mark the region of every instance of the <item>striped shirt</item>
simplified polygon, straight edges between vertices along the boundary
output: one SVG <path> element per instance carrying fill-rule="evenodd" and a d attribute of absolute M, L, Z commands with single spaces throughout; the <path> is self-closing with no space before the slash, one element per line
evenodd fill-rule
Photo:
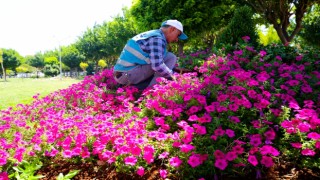
<path fill-rule="evenodd" d="M 166 66 L 164 62 L 164 55 L 167 43 L 167 42 L 164 35 L 161 30 L 162 38 L 156 37 L 151 37 L 147 39 L 137 41 L 143 51 L 149 54 L 150 58 L 151 66 L 152 69 L 163 77 L 171 77 L 173 71 Z"/>

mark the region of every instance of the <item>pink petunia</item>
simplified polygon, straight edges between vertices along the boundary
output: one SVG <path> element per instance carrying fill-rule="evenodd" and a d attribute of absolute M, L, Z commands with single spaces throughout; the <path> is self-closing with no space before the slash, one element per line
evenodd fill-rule
<path fill-rule="evenodd" d="M 9 178 L 7 172 L 0 172 L 0 180 L 9 180 Z"/>
<path fill-rule="evenodd" d="M 258 163 L 258 159 L 257 161 L 256 156 L 252 155 L 249 155 L 248 158 L 248 162 L 252 164 L 254 166 L 256 166 Z"/>
<path fill-rule="evenodd" d="M 134 166 L 136 164 L 137 160 L 138 159 L 134 156 L 129 156 L 125 158 L 124 161 L 126 165 L 129 165 Z"/>
<path fill-rule="evenodd" d="M 316 140 L 320 139 L 320 134 L 315 132 L 312 132 L 308 134 L 307 137 L 311 139 Z"/>
<path fill-rule="evenodd" d="M 180 146 L 181 153 L 182 152 L 186 153 L 194 149 L 196 148 L 192 145 L 190 144 L 184 144 Z"/>
<path fill-rule="evenodd" d="M 142 177 L 143 176 L 145 171 L 143 167 L 141 166 L 139 166 L 137 170 L 137 174 Z"/>
<path fill-rule="evenodd" d="M 170 165 L 174 167 L 179 167 L 182 163 L 182 159 L 181 161 L 179 157 L 173 157 L 169 159 L 169 161 Z"/>
<path fill-rule="evenodd" d="M 297 142 L 293 142 L 292 144 L 291 142 L 291 146 L 298 149 L 302 148 L 302 143 Z"/>
<path fill-rule="evenodd" d="M 309 149 L 305 149 L 301 151 L 301 154 L 305 156 L 314 156 L 316 154 L 314 150 Z"/>
<path fill-rule="evenodd" d="M 237 157 L 237 153 L 233 151 L 231 151 L 226 154 L 226 158 L 228 161 L 232 161 L 236 159 Z"/>
<path fill-rule="evenodd" d="M 216 167 L 221 170 L 224 170 L 228 165 L 228 163 L 226 159 L 216 159 L 215 164 L 214 163 L 215 167 Z"/>
<path fill-rule="evenodd" d="M 215 158 L 218 159 L 224 159 L 225 158 L 225 154 L 220 150 L 216 150 L 214 153 Z"/>
<path fill-rule="evenodd" d="M 264 133 L 264 137 L 265 136 L 267 140 L 274 140 L 276 135 L 273 129 L 271 129 L 267 131 Z"/>
<path fill-rule="evenodd" d="M 194 154 L 190 156 L 187 162 L 188 162 L 189 165 L 194 168 L 198 166 L 202 163 L 201 158 L 202 157 L 198 154 Z"/>
<path fill-rule="evenodd" d="M 162 178 L 166 178 L 168 173 L 167 170 L 160 169 L 160 175 Z"/>
<path fill-rule="evenodd" d="M 169 153 L 170 152 L 165 152 L 161 153 L 158 157 L 160 159 L 164 159 L 168 157 Z"/>
<path fill-rule="evenodd" d="M 260 162 L 261 162 L 261 164 L 268 168 L 273 166 L 274 163 L 272 158 L 268 156 L 262 156 L 262 158 Z"/>
<path fill-rule="evenodd" d="M 226 129 L 226 135 L 231 138 L 235 136 L 235 135 L 234 131 L 230 129 Z"/>

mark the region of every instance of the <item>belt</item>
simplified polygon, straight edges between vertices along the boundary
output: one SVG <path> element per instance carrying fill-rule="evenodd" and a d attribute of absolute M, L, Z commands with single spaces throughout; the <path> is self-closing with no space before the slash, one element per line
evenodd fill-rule
<path fill-rule="evenodd" d="M 120 78 L 123 74 L 123 72 L 120 72 L 116 71 L 115 70 L 114 75 L 116 78 Z"/>

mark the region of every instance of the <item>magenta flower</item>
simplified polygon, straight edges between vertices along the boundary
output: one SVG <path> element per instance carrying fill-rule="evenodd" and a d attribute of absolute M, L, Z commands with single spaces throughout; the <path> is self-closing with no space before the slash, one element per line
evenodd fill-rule
<path fill-rule="evenodd" d="M 166 178 L 168 173 L 167 170 L 160 169 L 160 175 L 162 178 Z"/>
<path fill-rule="evenodd" d="M 196 124 L 193 124 L 194 129 L 195 127 L 195 132 L 200 135 L 204 135 L 208 132 L 206 132 L 206 128 L 207 127 Z"/>
<path fill-rule="evenodd" d="M 227 167 L 228 163 L 226 159 L 216 159 L 215 164 L 214 163 L 215 167 L 216 167 L 221 170 L 223 170 Z"/>
<path fill-rule="evenodd" d="M 231 151 L 227 153 L 226 156 L 225 156 L 228 161 L 232 161 L 236 159 L 237 157 L 237 153 L 233 151 Z"/>
<path fill-rule="evenodd" d="M 297 142 L 293 142 L 292 141 L 291 146 L 298 149 L 302 148 L 302 143 Z"/>
<path fill-rule="evenodd" d="M 158 157 L 160 159 L 164 159 L 168 157 L 169 153 L 170 152 L 165 152 L 161 153 Z"/>
<path fill-rule="evenodd" d="M 301 154 L 305 156 L 314 156 L 316 154 L 314 150 L 309 149 L 305 149 L 301 151 Z"/>
<path fill-rule="evenodd" d="M 7 172 L 0 172 L 0 180 L 9 180 L 9 178 Z"/>
<path fill-rule="evenodd" d="M 265 145 L 261 147 L 260 150 L 261 154 L 263 155 L 267 155 L 269 154 L 274 156 L 278 156 L 280 154 L 279 151 L 272 146 L 268 145 Z"/>
<path fill-rule="evenodd" d="M 216 150 L 214 153 L 215 158 L 218 159 L 224 159 L 225 158 L 225 154 L 220 150 Z"/>
<path fill-rule="evenodd" d="M 186 153 L 193 150 L 194 149 L 196 148 L 192 145 L 190 144 L 184 144 L 180 146 L 181 153 L 182 152 Z"/>
<path fill-rule="evenodd" d="M 134 156 L 129 156 L 125 158 L 124 161 L 126 165 L 129 165 L 134 166 L 136 164 L 137 160 L 138 159 Z"/>
<path fill-rule="evenodd" d="M 261 143 L 261 138 L 260 134 L 255 134 L 256 135 L 252 135 L 250 138 L 250 143 L 251 145 L 256 147 L 259 146 L 262 142 Z"/>
<path fill-rule="evenodd" d="M 315 132 L 312 132 L 308 134 L 307 137 L 311 139 L 317 140 L 320 139 L 320 134 Z"/>
<path fill-rule="evenodd" d="M 258 159 L 257 161 L 256 156 L 252 155 L 249 155 L 248 158 L 248 162 L 252 164 L 254 166 L 256 166 L 258 163 Z"/>
<path fill-rule="evenodd" d="M 235 136 L 235 135 L 234 131 L 230 129 L 226 129 L 226 135 L 231 138 Z"/>
<path fill-rule="evenodd" d="M 259 54 L 260 54 L 261 57 L 263 57 L 268 53 L 266 51 L 262 50 L 261 50 Z"/>
<path fill-rule="evenodd" d="M 198 154 L 193 154 L 189 157 L 188 161 L 187 161 L 190 166 L 194 168 L 200 165 L 201 163 L 202 165 L 201 156 Z"/>
<path fill-rule="evenodd" d="M 264 137 L 265 136 L 267 140 L 274 140 L 276 136 L 276 135 L 273 129 L 271 129 L 267 131 L 264 133 Z"/>
<path fill-rule="evenodd" d="M 242 39 L 246 42 L 248 42 L 250 39 L 250 37 L 248 36 L 243 36 Z"/>
<path fill-rule="evenodd" d="M 262 157 L 261 161 L 260 161 L 262 165 L 266 166 L 268 169 L 268 167 L 272 167 L 274 163 L 272 158 L 267 156 L 262 156 Z"/>
<path fill-rule="evenodd" d="M 182 159 L 181 161 L 179 157 L 173 157 L 169 159 L 169 161 L 170 165 L 177 168 L 178 167 L 182 164 Z"/>
<path fill-rule="evenodd" d="M 137 174 L 141 177 L 143 176 L 145 171 L 143 167 L 141 166 L 139 166 L 137 170 Z"/>

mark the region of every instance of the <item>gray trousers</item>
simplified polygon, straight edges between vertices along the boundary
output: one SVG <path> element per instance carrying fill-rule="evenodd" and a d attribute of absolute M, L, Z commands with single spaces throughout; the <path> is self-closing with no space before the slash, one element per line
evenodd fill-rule
<path fill-rule="evenodd" d="M 151 68 L 151 64 L 146 64 L 148 65 L 139 65 L 132 69 L 126 72 L 120 77 L 118 78 L 114 77 L 116 81 L 120 84 L 125 85 L 136 85 L 139 89 L 143 89 L 143 88 L 138 86 L 145 86 L 146 83 L 148 87 L 152 86 L 152 85 L 156 84 L 156 79 L 162 76 L 156 72 Z M 168 52 L 166 56 L 164 58 L 164 62 L 169 69 L 173 69 L 177 61 L 177 60 L 176 56 L 172 53 Z M 152 75 L 154 77 L 151 79 Z M 149 82 L 145 82 L 146 81 L 147 81 Z"/>

